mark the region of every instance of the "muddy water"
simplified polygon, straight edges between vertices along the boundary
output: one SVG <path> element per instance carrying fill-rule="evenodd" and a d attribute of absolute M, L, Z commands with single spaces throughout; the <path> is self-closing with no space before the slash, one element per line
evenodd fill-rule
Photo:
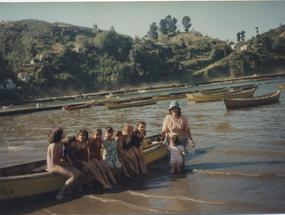
<path fill-rule="evenodd" d="M 110 193 L 91 191 L 82 196 L 77 196 L 65 202 L 57 202 L 50 196 L 35 200 L 17 203 L 17 207 L 4 207 L 0 209 L 7 213 L 56 214 L 138 214 L 197 213 L 201 214 L 210 213 L 285 213 L 285 93 L 284 89 L 281 93 L 280 103 L 276 104 L 241 110 L 227 111 L 222 102 L 203 103 L 195 103 L 180 99 L 183 114 L 187 116 L 191 125 L 194 140 L 198 144 L 194 156 L 188 155 L 186 165 L 187 173 L 185 178 L 169 178 L 168 160 L 156 163 L 150 167 L 150 174 L 130 181 L 123 181 L 121 185 Z M 78 129 L 84 127 L 91 131 L 95 128 L 112 125 L 115 130 L 121 129 L 125 122 L 135 123 L 139 118 L 146 121 L 149 136 L 160 132 L 162 120 L 166 114 L 169 101 L 159 101 L 156 105 L 126 109 L 108 110 L 104 107 L 96 107 L 68 112 L 63 112 L 59 110 L 0 118 L 0 165 L 5 166 L 44 158 L 47 145 L 47 134 L 50 129 L 57 126 L 63 127 L 67 134 L 75 134 Z M 276 85 L 280 82 L 285 82 L 285 78 L 260 81 L 256 93 L 258 95 L 276 90 Z"/>

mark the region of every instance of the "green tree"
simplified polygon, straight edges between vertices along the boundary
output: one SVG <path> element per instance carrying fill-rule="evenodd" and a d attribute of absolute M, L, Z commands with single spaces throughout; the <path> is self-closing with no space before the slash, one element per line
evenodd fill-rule
<path fill-rule="evenodd" d="M 259 28 L 257 27 L 255 27 L 256 31 L 256 36 L 259 36 Z"/>
<path fill-rule="evenodd" d="M 158 25 L 157 27 L 156 23 L 152 23 L 150 26 L 150 28 L 148 32 L 148 36 L 151 40 L 152 39 L 156 40 L 158 37 Z"/>
<path fill-rule="evenodd" d="M 106 53 L 110 56 L 111 56 L 121 61 L 126 60 L 129 54 L 129 50 L 131 49 L 132 45 L 132 38 L 128 36 L 121 35 L 117 33 L 114 31 L 106 31 L 98 34 L 94 39 L 95 46 L 101 50 L 101 52 Z"/>
<path fill-rule="evenodd" d="M 171 36 L 175 35 L 177 28 L 177 20 L 174 16 L 173 18 L 169 15 L 167 16 L 166 17 L 166 18 L 160 20 L 159 27 L 159 31 L 160 29 L 161 34 L 169 36 Z"/>
<path fill-rule="evenodd" d="M 8 68 L 8 61 L 3 57 L 3 53 L 0 52 L 0 80 L 4 80 L 10 76 L 11 75 Z"/>
<path fill-rule="evenodd" d="M 185 32 L 189 32 L 189 30 L 192 25 L 191 20 L 188 16 L 184 16 L 182 20 L 182 24 L 184 27 Z"/>
<path fill-rule="evenodd" d="M 237 38 L 237 42 L 240 43 L 241 37 L 240 32 L 239 32 L 236 34 Z"/>
<path fill-rule="evenodd" d="M 263 47 L 267 50 L 271 51 L 272 49 L 272 43 L 271 39 L 267 36 L 263 36 L 261 40 Z"/>
<path fill-rule="evenodd" d="M 243 29 L 240 33 L 241 35 L 241 39 L 244 44 L 245 41 L 245 33 L 246 33 Z"/>

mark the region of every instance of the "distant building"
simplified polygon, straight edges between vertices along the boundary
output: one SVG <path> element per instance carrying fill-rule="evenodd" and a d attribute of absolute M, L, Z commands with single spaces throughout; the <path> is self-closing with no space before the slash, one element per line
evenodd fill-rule
<path fill-rule="evenodd" d="M 17 76 L 18 79 L 23 82 L 28 83 L 31 79 L 31 77 L 28 73 L 24 72 L 19 72 Z"/>
<path fill-rule="evenodd" d="M 4 82 L 0 83 L 0 90 L 15 90 L 16 88 L 16 84 L 10 79 L 6 79 Z"/>
<path fill-rule="evenodd" d="M 242 51 L 248 50 L 247 49 L 247 45 L 245 44 L 241 46 L 240 49 Z"/>

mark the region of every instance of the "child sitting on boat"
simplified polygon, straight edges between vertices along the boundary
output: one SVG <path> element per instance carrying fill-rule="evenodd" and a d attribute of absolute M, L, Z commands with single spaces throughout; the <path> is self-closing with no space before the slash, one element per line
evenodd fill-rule
<path fill-rule="evenodd" d="M 67 136 L 69 137 L 65 137 L 62 141 L 64 146 L 64 150 L 63 152 L 65 161 L 71 166 L 75 168 L 73 169 L 78 173 L 80 177 L 76 185 L 77 191 L 81 192 L 82 190 L 83 178 L 88 179 L 82 175 L 84 175 L 82 171 L 81 172 L 82 166 L 78 158 L 76 155 L 78 151 L 78 149 L 76 143 L 76 137 L 74 136 Z"/>
<path fill-rule="evenodd" d="M 143 121 L 139 121 L 136 126 L 136 128 L 134 134 L 131 139 L 132 148 L 138 160 L 139 166 L 142 173 L 146 174 L 147 172 L 147 168 L 145 164 L 144 158 L 143 147 L 143 140 L 146 134 L 146 130 L 145 132 L 146 127 L 146 123 Z"/>
<path fill-rule="evenodd" d="M 136 156 L 133 150 L 132 143 L 133 130 L 133 126 L 129 124 L 126 124 L 123 129 L 123 151 L 124 151 L 126 156 L 129 160 L 129 162 L 130 166 L 135 173 L 139 175 L 140 174 L 138 161 Z"/>
<path fill-rule="evenodd" d="M 123 147 L 123 143 L 124 139 L 122 131 L 117 131 L 116 136 L 115 138 L 117 143 L 118 157 L 120 162 L 121 162 L 122 168 L 124 173 L 128 178 L 131 177 L 131 176 L 127 169 L 128 169 L 129 164 L 131 164 L 129 159 L 128 158 L 128 154 L 124 151 Z"/>
<path fill-rule="evenodd" d="M 97 128 L 93 133 L 93 134 L 90 140 L 90 147 L 91 159 L 92 161 L 99 169 L 106 181 L 110 184 L 109 177 L 113 183 L 116 184 L 116 181 L 114 175 L 112 171 L 109 167 L 107 162 L 106 161 L 102 159 L 102 144 L 103 146 L 102 130 L 99 128 Z"/>
<path fill-rule="evenodd" d="M 115 172 L 120 168 L 122 167 L 118 157 L 117 147 L 117 143 L 113 135 L 114 132 L 112 127 L 107 127 L 106 130 L 105 139 L 103 143 L 103 158 L 108 164 L 111 169 Z M 118 176 L 118 171 L 117 174 Z"/>
<path fill-rule="evenodd" d="M 77 146 L 79 150 L 78 149 L 77 155 L 80 161 L 81 165 L 89 171 L 94 178 L 95 179 L 101 183 L 104 189 L 108 189 L 112 188 L 111 184 L 107 184 L 109 183 L 105 181 L 104 178 L 96 166 L 91 160 L 90 149 L 89 147 L 88 134 L 87 130 L 83 129 L 82 129 L 78 132 L 77 139 Z"/>
<path fill-rule="evenodd" d="M 67 163 L 64 159 L 63 146 L 62 140 L 64 137 L 64 133 L 62 128 L 56 128 L 49 133 L 48 138 L 49 144 L 47 152 L 47 171 L 57 173 L 63 176 L 67 179 L 64 184 L 60 191 L 55 198 L 59 199 L 63 199 L 65 194 L 70 190 L 77 181 L 79 177 L 80 173 L 72 166 Z"/>

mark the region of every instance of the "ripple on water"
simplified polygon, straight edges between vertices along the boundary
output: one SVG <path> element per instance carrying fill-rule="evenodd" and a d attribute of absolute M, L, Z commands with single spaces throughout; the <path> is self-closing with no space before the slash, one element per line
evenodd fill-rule
<path fill-rule="evenodd" d="M 228 122 L 218 122 L 218 123 L 214 125 L 215 130 L 217 130 L 219 132 L 232 132 L 236 130 L 231 126 L 232 125 Z"/>

